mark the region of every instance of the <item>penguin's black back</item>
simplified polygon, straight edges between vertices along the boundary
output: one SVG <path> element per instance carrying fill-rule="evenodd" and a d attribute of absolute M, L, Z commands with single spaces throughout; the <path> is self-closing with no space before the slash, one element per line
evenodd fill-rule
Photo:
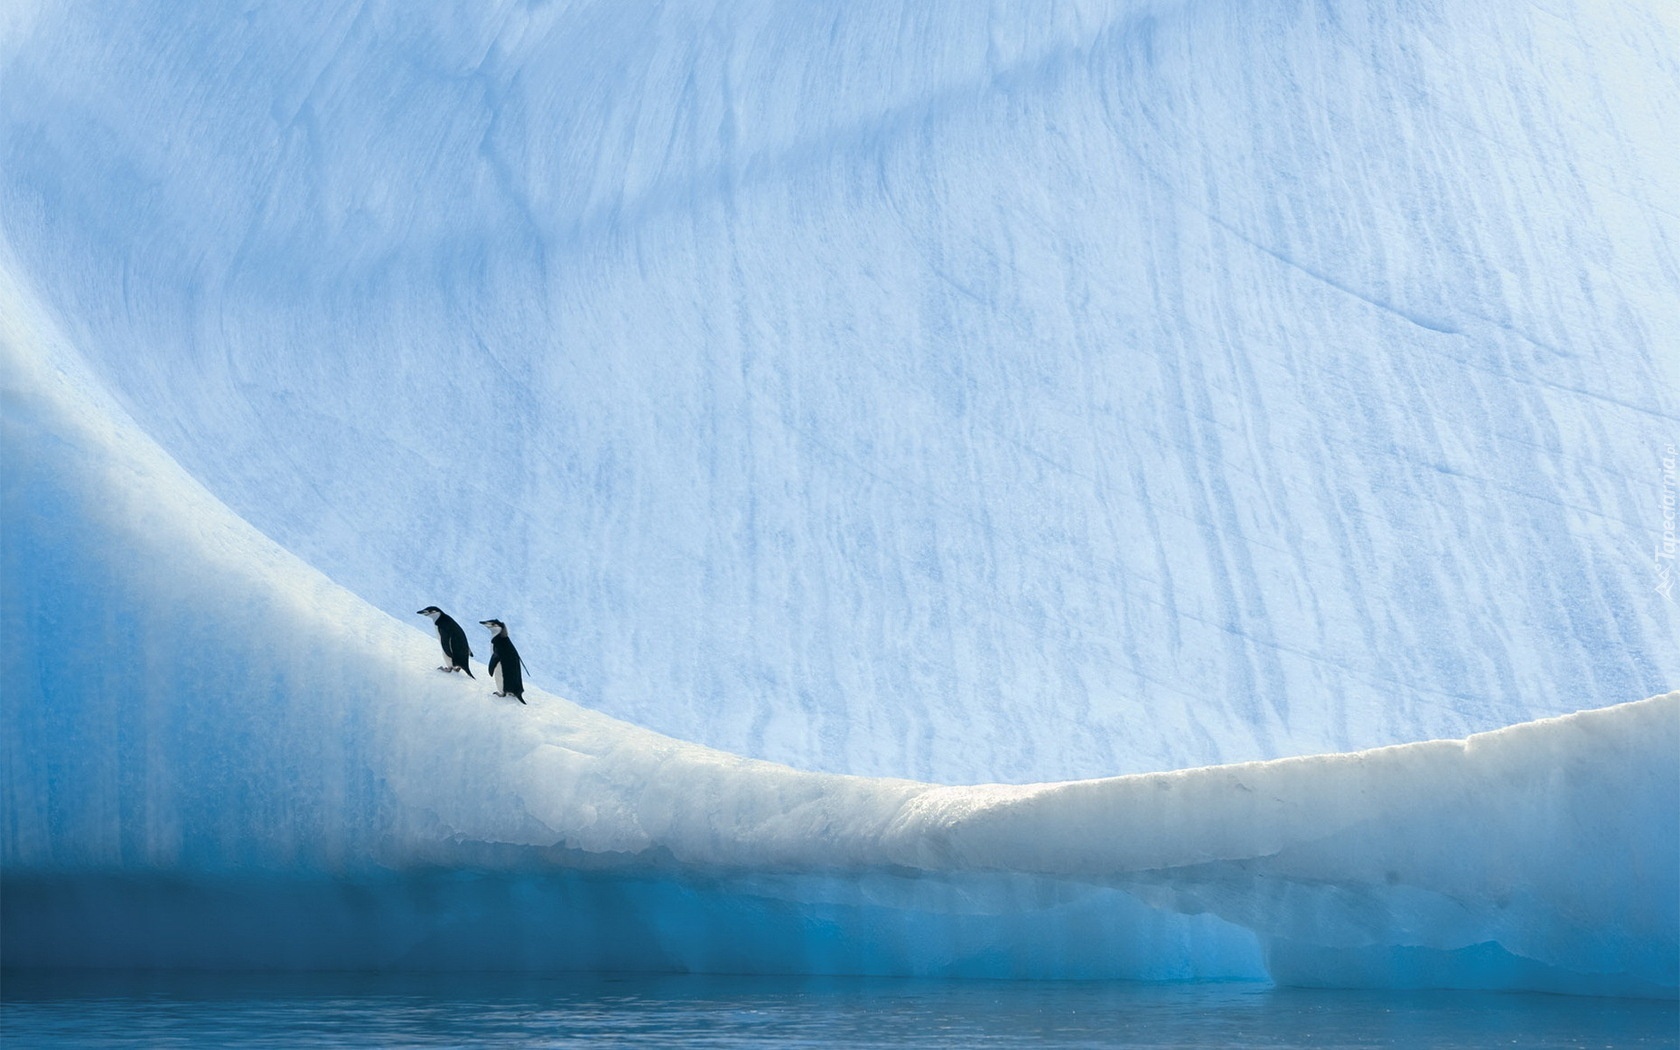
<path fill-rule="evenodd" d="M 503 692 L 523 699 L 522 667 L 519 653 L 505 633 L 492 638 L 493 658 L 501 670 L 501 683 Z"/>
<path fill-rule="evenodd" d="M 453 666 L 460 667 L 473 677 L 468 660 L 472 653 L 466 633 L 458 623 L 446 614 L 440 613 L 436 623 L 441 647 Z"/>

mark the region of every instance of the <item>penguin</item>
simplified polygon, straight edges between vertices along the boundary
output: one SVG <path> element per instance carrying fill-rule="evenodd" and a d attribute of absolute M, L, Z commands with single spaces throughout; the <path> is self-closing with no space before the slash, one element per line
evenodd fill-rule
<path fill-rule="evenodd" d="M 505 624 L 495 618 L 479 622 L 491 631 L 493 654 L 487 667 L 495 680 L 498 688 L 495 696 L 513 695 L 523 705 L 522 662 L 517 650 L 509 638 Z"/>
<path fill-rule="evenodd" d="M 469 677 L 474 677 L 468 662 L 472 654 L 468 640 L 463 628 L 453 619 L 436 606 L 429 606 L 416 613 L 429 617 L 436 626 L 442 650 L 450 662 L 437 669 L 450 672 L 465 671 Z"/>

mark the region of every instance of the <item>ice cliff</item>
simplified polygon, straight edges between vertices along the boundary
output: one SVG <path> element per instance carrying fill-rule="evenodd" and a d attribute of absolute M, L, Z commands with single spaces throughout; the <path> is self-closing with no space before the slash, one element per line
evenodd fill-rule
<path fill-rule="evenodd" d="M 1250 979 L 1385 986 L 1455 985 L 1674 996 L 1677 987 L 1679 622 L 1652 560 L 1675 484 L 1662 461 L 1680 435 L 1679 27 L 1671 3 L 1088 0 L 1042 4 L 788 0 L 181 5 L 67 0 L 0 9 L 0 747 L 0 960 L 9 965 L 657 969 Z M 528 712 L 432 669 L 439 657 L 414 608 L 508 620 L 541 689 Z"/>
<path fill-rule="evenodd" d="M 153 1 L 14 4 L 0 48 L 0 211 L 18 263 L 122 405 L 195 478 L 275 541 L 386 612 L 404 617 L 427 601 L 509 620 L 538 679 L 590 707 L 721 749 L 825 771 L 971 783 L 1092 777 L 1449 737 L 1663 692 L 1680 682 L 1680 624 L 1652 584 L 1663 450 L 1680 432 L 1675 126 L 1680 126 L 1680 41 L 1671 4 L 1102 0 L 1032 4 L 782 0 L 188 5 Z"/>
<path fill-rule="evenodd" d="M 1680 696 L 1672 695 L 1451 741 L 1070 783 L 957 787 L 803 772 L 672 740 L 539 692 L 529 710 L 490 698 L 485 684 L 435 672 L 436 642 L 351 595 L 235 517 L 138 431 L 51 329 L 19 323 L 32 312 L 13 284 L 3 327 L 4 504 L 12 509 L 0 554 L 5 649 L 4 791 L 0 793 L 0 953 L 8 965 L 379 968 L 592 968 L 1175 979 L 1270 979 L 1302 984 L 1503 987 L 1611 994 L 1674 995 L 1680 954 Z"/>

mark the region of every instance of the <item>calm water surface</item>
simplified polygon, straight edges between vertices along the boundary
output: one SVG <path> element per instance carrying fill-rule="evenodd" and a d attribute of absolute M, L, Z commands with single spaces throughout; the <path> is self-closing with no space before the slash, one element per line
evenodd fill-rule
<path fill-rule="evenodd" d="M 1492 993 L 1385 993 L 1285 990 L 1253 985 L 1140 985 L 1121 983 L 944 982 L 858 979 L 568 976 L 554 977 L 312 975 L 308 977 L 6 974 L 0 981 L 0 1040 L 7 1049 L 69 1047 L 458 1047 L 463 1046 L 760 1048 L 1216 1047 L 1297 1048 L 1611 1048 L 1680 1046 L 1680 1010 L 1675 1003 Z"/>

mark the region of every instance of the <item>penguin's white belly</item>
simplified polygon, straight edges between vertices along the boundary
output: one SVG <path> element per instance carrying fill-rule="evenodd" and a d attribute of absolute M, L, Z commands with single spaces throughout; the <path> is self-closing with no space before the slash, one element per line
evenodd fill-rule
<path fill-rule="evenodd" d="M 503 684 L 503 666 L 499 663 L 494 672 L 494 678 L 497 692 L 505 692 Z"/>

